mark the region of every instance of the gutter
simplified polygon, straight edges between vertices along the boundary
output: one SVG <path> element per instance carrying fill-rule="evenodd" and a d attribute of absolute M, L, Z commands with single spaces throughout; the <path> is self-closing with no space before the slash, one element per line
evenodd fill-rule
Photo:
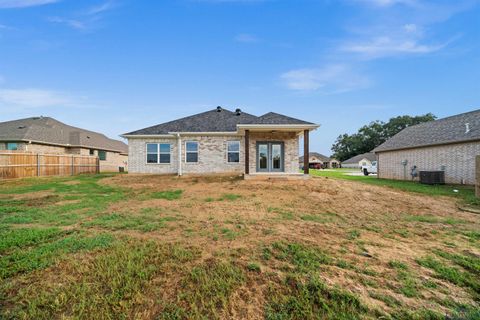
<path fill-rule="evenodd" d="M 178 168 L 177 172 L 178 176 L 182 176 L 182 142 L 180 133 L 177 133 L 176 136 L 177 136 L 178 146 Z"/>

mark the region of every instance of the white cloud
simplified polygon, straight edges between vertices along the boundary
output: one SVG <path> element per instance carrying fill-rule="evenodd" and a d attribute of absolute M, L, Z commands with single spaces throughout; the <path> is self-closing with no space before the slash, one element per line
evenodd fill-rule
<path fill-rule="evenodd" d="M 382 36 L 366 41 L 346 44 L 341 47 L 342 51 L 359 54 L 366 58 L 372 59 L 377 58 L 410 54 L 428 54 L 442 49 L 449 44 L 447 42 L 440 44 L 433 44 L 429 45 L 420 43 L 418 40 L 410 38 L 394 38 L 387 36 Z"/>
<path fill-rule="evenodd" d="M 86 30 L 87 28 L 84 22 L 74 19 L 67 19 L 59 17 L 52 17 L 48 18 L 48 21 L 54 23 L 63 24 L 68 26 L 74 29 L 81 30 Z"/>
<path fill-rule="evenodd" d="M 369 5 L 380 7 L 388 7 L 393 6 L 399 4 L 412 6 L 418 4 L 418 0 L 355 0 L 355 2 L 359 2 L 368 4 Z"/>
<path fill-rule="evenodd" d="M 113 9 L 116 5 L 116 1 L 108 1 L 103 3 L 96 6 L 91 7 L 83 12 L 75 15 L 75 18 L 68 18 L 60 17 L 56 16 L 48 18 L 48 21 L 53 23 L 62 24 L 74 29 L 81 31 L 89 31 L 95 28 L 95 27 L 102 18 L 103 14 L 108 11 Z"/>
<path fill-rule="evenodd" d="M 340 93 L 368 87 L 371 81 L 365 76 L 361 75 L 350 66 L 345 64 L 331 64 L 320 68 L 307 68 L 291 70 L 282 74 L 281 78 L 285 85 L 291 90 L 308 92 L 309 91 L 320 91 L 324 93 Z"/>
<path fill-rule="evenodd" d="M 5 8 L 22 8 L 36 6 L 44 5 L 58 2 L 61 0 L 0 0 L 0 9 Z"/>
<path fill-rule="evenodd" d="M 248 43 L 254 43 L 259 41 L 259 39 L 255 36 L 251 34 L 242 33 L 235 36 L 234 40 L 237 42 Z"/>
<path fill-rule="evenodd" d="M 404 30 L 408 33 L 416 33 L 418 30 L 418 28 L 416 24 L 412 24 L 413 23 L 409 24 L 405 24 L 403 27 Z"/>
<path fill-rule="evenodd" d="M 63 106 L 71 105 L 71 99 L 62 94 L 54 91 L 41 89 L 30 88 L 26 89 L 0 89 L 0 105 L 8 107 L 33 108 L 40 107 Z"/>
<path fill-rule="evenodd" d="M 108 1 L 99 5 L 91 7 L 91 8 L 87 10 L 86 14 L 89 15 L 95 15 L 108 11 L 112 9 L 116 6 L 116 3 L 113 1 Z"/>

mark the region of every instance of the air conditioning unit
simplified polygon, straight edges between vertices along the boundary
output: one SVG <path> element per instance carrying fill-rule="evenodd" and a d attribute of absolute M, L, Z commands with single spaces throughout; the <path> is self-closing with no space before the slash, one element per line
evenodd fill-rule
<path fill-rule="evenodd" d="M 431 185 L 440 184 L 445 184 L 445 172 L 443 171 L 420 171 L 419 174 L 420 179 L 420 183 L 425 184 Z"/>

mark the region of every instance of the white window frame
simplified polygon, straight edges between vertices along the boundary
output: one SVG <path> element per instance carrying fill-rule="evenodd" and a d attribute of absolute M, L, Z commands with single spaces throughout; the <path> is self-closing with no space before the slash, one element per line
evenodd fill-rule
<path fill-rule="evenodd" d="M 159 143 L 155 142 L 148 142 L 145 144 L 146 156 L 145 161 L 147 165 L 158 165 L 156 164 L 165 165 L 170 165 L 172 162 L 172 144 L 167 142 L 161 142 Z M 149 144 L 156 145 L 157 147 L 157 152 L 156 150 L 157 158 L 157 162 L 152 163 L 152 162 L 148 163 L 148 156 L 149 154 L 153 154 L 155 153 L 148 152 L 148 145 L 151 145 Z M 169 154 L 170 156 L 169 162 L 160 162 L 161 154 Z M 160 145 L 164 144 L 162 145 L 168 145 L 169 147 L 169 151 L 167 152 L 161 152 L 161 150 Z"/>
<path fill-rule="evenodd" d="M 240 152 L 241 144 L 239 140 L 229 140 L 231 141 L 227 141 L 226 146 L 226 162 L 229 164 L 239 164 L 240 162 Z M 239 161 L 237 162 L 233 162 L 229 161 L 229 153 L 238 153 L 238 157 Z M 229 151 L 229 144 L 231 143 L 237 143 L 238 145 L 238 151 Z"/>
<path fill-rule="evenodd" d="M 189 141 L 185 141 L 184 145 L 185 149 L 184 162 L 190 164 L 194 164 L 199 163 L 199 141 L 191 140 L 187 140 Z M 197 161 L 195 162 L 187 161 L 187 154 L 189 153 L 197 153 Z M 197 147 L 197 152 L 187 151 L 187 144 L 189 143 L 196 143 Z"/>

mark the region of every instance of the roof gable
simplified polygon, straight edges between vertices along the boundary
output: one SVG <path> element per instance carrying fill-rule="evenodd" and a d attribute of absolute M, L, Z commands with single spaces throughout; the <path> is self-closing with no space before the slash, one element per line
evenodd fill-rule
<path fill-rule="evenodd" d="M 313 159 L 311 158 L 314 157 L 318 160 L 324 162 L 329 162 L 335 159 L 333 159 L 322 154 L 315 152 L 310 152 L 309 155 L 309 159 Z M 304 160 L 304 156 L 301 156 L 299 159 L 300 162 L 303 162 Z"/>
<path fill-rule="evenodd" d="M 212 110 L 179 119 L 149 127 L 124 134 L 127 135 L 159 135 L 177 132 L 201 133 L 202 132 L 237 132 L 237 125 L 243 124 L 248 125 L 254 124 L 277 125 L 299 124 L 314 125 L 312 123 L 271 112 L 259 117 L 243 112 L 234 112 L 221 108 Z"/>
<path fill-rule="evenodd" d="M 406 128 L 375 149 L 374 152 L 378 152 L 401 149 L 420 147 L 469 141 L 480 140 L 480 110 L 476 110 L 471 112 L 461 114 L 429 122 L 424 123 Z"/>

